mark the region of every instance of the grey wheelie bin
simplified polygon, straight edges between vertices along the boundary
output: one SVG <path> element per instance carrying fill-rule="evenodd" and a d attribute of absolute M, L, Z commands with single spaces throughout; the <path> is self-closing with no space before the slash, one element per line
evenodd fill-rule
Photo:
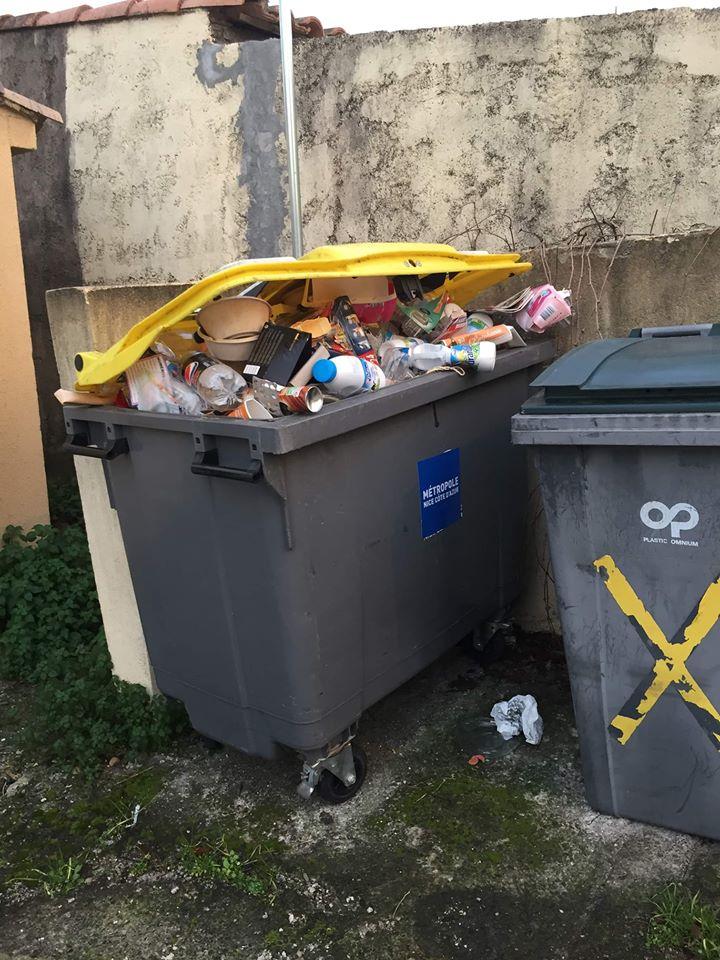
<path fill-rule="evenodd" d="M 578 727 L 587 799 L 597 810 L 720 840 L 720 517 L 720 324 L 635 330 L 626 338 L 590 343 L 563 356 L 532 384 L 541 390 L 513 420 L 513 442 L 531 446 L 536 456 L 549 533 L 551 554 Z"/>
<path fill-rule="evenodd" d="M 118 515 L 149 652 L 159 689 L 186 704 L 193 727 L 207 736 L 253 754 L 270 757 L 278 744 L 298 750 L 305 760 L 301 791 L 308 795 L 319 781 L 325 798 L 339 802 L 357 790 L 365 773 L 362 752 L 350 744 L 362 710 L 386 695 L 515 599 L 520 587 L 526 476 L 525 457 L 510 442 L 510 419 L 528 396 L 530 379 L 554 352 L 550 343 L 500 352 L 494 372 L 482 374 L 435 373 L 375 393 L 330 404 L 312 418 L 296 415 L 269 422 L 153 414 L 110 407 L 66 406 L 64 412 L 70 453 L 103 459 L 110 499 Z"/>

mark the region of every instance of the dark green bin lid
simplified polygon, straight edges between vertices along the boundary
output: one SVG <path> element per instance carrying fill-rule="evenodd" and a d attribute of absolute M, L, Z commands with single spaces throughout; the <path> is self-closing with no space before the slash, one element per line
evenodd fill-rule
<path fill-rule="evenodd" d="M 557 360 L 530 385 L 541 390 L 523 405 L 522 411 L 527 414 L 594 413 L 720 411 L 720 323 L 709 324 L 634 329 L 627 337 L 594 342 L 575 348 Z"/>

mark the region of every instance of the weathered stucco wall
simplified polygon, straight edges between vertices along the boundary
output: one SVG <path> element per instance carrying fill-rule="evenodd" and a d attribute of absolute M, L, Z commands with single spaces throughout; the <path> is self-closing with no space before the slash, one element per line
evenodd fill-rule
<path fill-rule="evenodd" d="M 720 10 L 677 10 L 551 21 L 534 21 L 388 34 L 383 33 L 297 42 L 295 48 L 306 246 L 360 239 L 450 240 L 460 246 L 496 249 L 554 242 L 571 235 L 675 232 L 720 222 Z M 217 43 L 206 10 L 177 16 L 136 18 L 70 28 L 18 32 L 29 49 L 49 33 L 58 37 L 50 59 L 63 60 L 71 211 L 82 282 L 188 281 L 234 258 L 288 253 L 283 127 L 278 41 Z M 0 35 L 0 67 L 6 40 Z"/>
<path fill-rule="evenodd" d="M 242 69 L 231 69 L 238 60 L 239 44 L 223 46 L 210 43 L 206 11 L 180 16 L 117 21 L 72 31 L 68 40 L 66 118 L 71 135 L 70 174 L 77 221 L 77 237 L 85 282 L 106 283 L 143 279 L 189 280 L 245 253 L 249 200 L 247 185 L 240 183 L 242 154 L 238 116 L 245 94 Z M 268 109 L 272 107 L 273 88 L 267 91 Z"/>
<path fill-rule="evenodd" d="M 506 248 L 559 240 L 594 218 L 613 220 L 628 233 L 671 232 L 719 223 L 720 203 L 720 10 L 678 10 L 561 20 L 540 20 L 460 28 L 337 38 L 331 51 L 316 41 L 298 47 L 297 64 L 302 142 L 302 168 L 308 243 L 368 239 L 448 239 L 471 248 Z"/>

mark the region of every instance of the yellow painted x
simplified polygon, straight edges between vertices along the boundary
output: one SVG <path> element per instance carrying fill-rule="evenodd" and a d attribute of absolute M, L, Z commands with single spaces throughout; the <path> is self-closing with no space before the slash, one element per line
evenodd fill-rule
<path fill-rule="evenodd" d="M 691 620 L 669 641 L 653 617 L 647 610 L 611 556 L 606 555 L 593 562 L 603 577 L 606 586 L 622 612 L 629 618 L 648 647 L 654 655 L 659 653 L 647 683 L 640 686 L 611 723 L 610 730 L 621 744 L 626 744 L 669 686 L 674 684 L 683 700 L 709 737 L 716 749 L 720 750 L 720 715 L 691 674 L 687 666 L 687 660 L 720 618 L 720 577 L 711 583 L 703 595 Z"/>

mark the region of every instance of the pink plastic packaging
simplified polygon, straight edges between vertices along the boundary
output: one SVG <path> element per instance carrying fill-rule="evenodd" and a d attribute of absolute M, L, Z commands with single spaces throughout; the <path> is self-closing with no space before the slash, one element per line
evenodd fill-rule
<path fill-rule="evenodd" d="M 518 326 L 529 332 L 541 333 L 570 316 L 571 310 L 569 303 L 570 291 L 566 290 L 557 291 L 552 285 L 546 284 L 533 289 L 531 298 L 527 305 L 514 318 Z"/>

